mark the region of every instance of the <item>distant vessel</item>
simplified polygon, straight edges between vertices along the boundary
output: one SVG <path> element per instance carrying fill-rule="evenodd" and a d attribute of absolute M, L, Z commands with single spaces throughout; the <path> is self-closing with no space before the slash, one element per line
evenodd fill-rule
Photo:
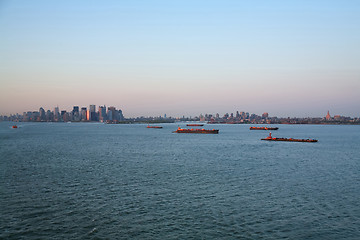
<path fill-rule="evenodd" d="M 147 128 L 153 128 L 160 129 L 164 127 L 160 126 L 152 126 L 148 125 Z"/>
<path fill-rule="evenodd" d="M 185 126 L 204 126 L 204 124 L 188 124 Z"/>
<path fill-rule="evenodd" d="M 271 132 L 270 132 L 268 137 L 260 140 L 273 141 L 281 141 L 298 142 L 318 142 L 318 140 L 314 139 L 301 139 L 285 138 L 274 138 L 271 136 Z"/>
<path fill-rule="evenodd" d="M 176 131 L 172 132 L 175 133 L 189 133 L 206 134 L 218 134 L 219 130 L 211 129 L 213 130 L 199 129 L 183 129 L 179 127 Z"/>
<path fill-rule="evenodd" d="M 250 127 L 250 130 L 278 130 L 278 127 Z"/>
<path fill-rule="evenodd" d="M 17 128 L 17 125 L 13 125 L 12 128 Z"/>

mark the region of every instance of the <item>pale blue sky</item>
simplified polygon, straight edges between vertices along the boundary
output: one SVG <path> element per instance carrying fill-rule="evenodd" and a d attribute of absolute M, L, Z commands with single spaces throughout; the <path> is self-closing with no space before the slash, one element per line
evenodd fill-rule
<path fill-rule="evenodd" d="M 329 109 L 332 114 L 360 116 L 360 1 L 194 1 L 34 1 L 20 1 L 0 1 L 0 114 L 37 110 L 41 106 L 47 109 L 58 105 L 62 109 L 71 110 L 73 105 L 105 104 L 122 108 L 126 117 L 144 115 L 170 115 L 175 116 L 246 111 L 260 114 L 267 111 L 272 116 L 324 116 Z"/>

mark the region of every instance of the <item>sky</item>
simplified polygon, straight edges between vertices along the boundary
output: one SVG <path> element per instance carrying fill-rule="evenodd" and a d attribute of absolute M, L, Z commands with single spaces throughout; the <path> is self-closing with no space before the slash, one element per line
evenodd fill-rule
<path fill-rule="evenodd" d="M 20 0 L 14 1 L 0 0 L 0 114 L 21 113 L 25 111 L 37 111 L 41 106 L 47 110 L 59 106 L 60 110 L 71 110 L 74 105 L 82 107 L 90 104 L 112 106 L 122 109 L 125 117 L 148 116 L 193 116 L 206 113 L 221 114 L 242 111 L 259 114 L 267 111 L 270 116 L 288 117 L 324 117 L 329 109 L 330 114 L 360 117 L 360 1 L 304 0 L 299 1 L 275 0 L 242 0 L 171 0 L 74 1 L 66 0 L 58 1 Z"/>

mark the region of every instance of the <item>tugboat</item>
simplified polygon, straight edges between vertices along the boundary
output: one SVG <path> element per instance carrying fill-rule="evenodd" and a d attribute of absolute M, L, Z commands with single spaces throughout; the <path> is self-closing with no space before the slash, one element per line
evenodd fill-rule
<path fill-rule="evenodd" d="M 278 130 L 278 127 L 250 127 L 250 130 Z"/>
<path fill-rule="evenodd" d="M 153 128 L 160 129 L 164 127 L 160 126 L 152 126 L 148 125 L 147 128 Z"/>
<path fill-rule="evenodd" d="M 14 128 L 14 129 L 19 127 L 16 126 L 18 125 L 13 125 L 12 128 Z"/>
<path fill-rule="evenodd" d="M 199 129 L 183 129 L 179 127 L 176 131 L 172 132 L 175 133 L 189 133 L 206 134 L 218 134 L 219 132 L 219 130 L 211 129 L 213 130 Z"/>
<path fill-rule="evenodd" d="M 185 126 L 204 126 L 204 124 L 188 124 Z"/>
<path fill-rule="evenodd" d="M 285 138 L 273 138 L 271 134 L 271 132 L 270 132 L 268 137 L 260 140 L 273 141 L 281 141 L 298 142 L 318 142 L 318 140 L 314 139 L 301 139 Z"/>

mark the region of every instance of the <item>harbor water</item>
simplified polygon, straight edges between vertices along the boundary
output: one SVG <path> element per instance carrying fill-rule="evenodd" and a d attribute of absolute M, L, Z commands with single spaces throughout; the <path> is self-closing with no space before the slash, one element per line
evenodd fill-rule
<path fill-rule="evenodd" d="M 268 136 L 269 131 L 249 131 L 250 125 L 215 125 L 205 124 L 204 129 L 220 129 L 219 134 L 180 134 L 172 133 L 178 126 L 186 128 L 186 123 L 162 124 L 163 129 L 149 129 L 143 124 L 57 123 L 18 123 L 18 129 L 11 128 L 12 122 L 0 122 L 0 239 L 355 239 L 360 239 L 360 126 L 320 125 L 275 125 L 280 129 L 272 132 L 273 137 L 312 138 L 317 139 L 318 143 L 278 142 L 269 142 L 259 140 Z"/>

